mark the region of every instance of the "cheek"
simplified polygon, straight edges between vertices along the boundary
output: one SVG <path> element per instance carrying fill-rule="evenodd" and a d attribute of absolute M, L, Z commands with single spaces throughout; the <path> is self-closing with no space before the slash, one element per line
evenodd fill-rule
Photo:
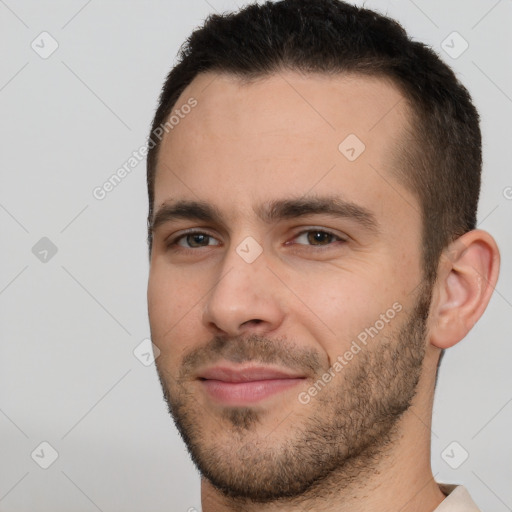
<path fill-rule="evenodd" d="M 307 276 L 297 281 L 295 291 L 308 310 L 305 315 L 295 313 L 298 319 L 312 335 L 332 361 L 349 349 L 352 342 L 360 336 L 364 337 L 366 332 L 371 332 L 378 339 L 376 332 L 387 331 L 391 323 L 390 316 L 395 317 L 394 304 L 404 302 L 401 283 L 389 272 L 384 272 L 381 267 L 374 275 L 370 272 L 351 272 L 341 269 L 331 269 L 327 272 Z M 385 315 L 391 309 L 391 315 Z M 305 306 L 300 307 L 301 312 Z"/>
<path fill-rule="evenodd" d="M 159 355 L 155 362 L 160 372 L 164 372 L 168 379 L 175 379 L 179 370 L 183 355 L 193 347 L 198 338 L 198 327 L 201 323 L 201 306 L 195 295 L 192 297 L 184 284 L 175 280 L 162 280 L 157 274 L 150 277 L 148 288 L 148 307 L 151 336 L 152 341 L 160 351 Z"/>
<path fill-rule="evenodd" d="M 153 342 L 162 350 L 166 350 L 168 345 L 174 344 L 176 340 L 181 340 L 187 337 L 182 334 L 193 331 L 193 324 L 197 326 L 200 319 L 202 304 L 201 298 L 204 294 L 204 290 L 197 285 L 197 279 L 188 279 L 182 272 L 169 270 L 161 265 L 152 265 L 150 272 L 148 284 L 148 312 Z"/>

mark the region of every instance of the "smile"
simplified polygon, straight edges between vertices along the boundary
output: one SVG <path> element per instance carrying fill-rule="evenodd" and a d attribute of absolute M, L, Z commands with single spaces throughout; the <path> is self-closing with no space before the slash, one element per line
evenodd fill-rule
<path fill-rule="evenodd" d="M 227 405 L 240 406 L 255 403 L 289 389 L 304 381 L 304 376 L 287 372 L 282 370 L 266 367 L 248 367 L 235 369 L 223 366 L 211 368 L 200 373 L 199 380 L 206 393 L 215 401 Z"/>

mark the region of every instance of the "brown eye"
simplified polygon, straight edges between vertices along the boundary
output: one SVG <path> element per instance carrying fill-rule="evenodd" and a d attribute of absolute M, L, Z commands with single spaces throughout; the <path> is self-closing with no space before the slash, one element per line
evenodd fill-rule
<path fill-rule="evenodd" d="M 324 230 L 316 229 L 311 229 L 299 233 L 295 239 L 295 243 L 300 245 L 319 246 L 326 246 L 331 245 L 333 242 L 342 241 L 344 240 L 342 238 L 330 232 Z"/>
<path fill-rule="evenodd" d="M 198 232 L 194 232 L 185 234 L 177 238 L 171 245 L 173 245 L 189 249 L 191 249 L 219 245 L 219 242 L 213 237 L 205 233 Z"/>
<path fill-rule="evenodd" d="M 200 234 L 193 234 L 185 236 L 185 239 L 187 243 L 190 247 L 201 247 L 209 245 L 209 241 L 210 237 L 208 235 Z"/>
<path fill-rule="evenodd" d="M 335 237 L 330 233 L 323 231 L 308 231 L 307 238 L 308 242 L 312 245 L 326 245 L 332 242 Z"/>

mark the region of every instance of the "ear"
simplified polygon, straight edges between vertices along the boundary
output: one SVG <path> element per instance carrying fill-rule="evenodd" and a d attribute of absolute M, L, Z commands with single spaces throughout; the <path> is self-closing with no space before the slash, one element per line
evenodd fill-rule
<path fill-rule="evenodd" d="M 442 253 L 438 267 L 437 281 L 434 286 L 430 315 L 430 343 L 436 347 L 443 349 L 449 348 L 464 338 L 486 309 L 498 278 L 500 257 L 498 248 L 494 239 L 489 233 L 481 230 L 473 230 L 466 233 L 450 244 Z"/>

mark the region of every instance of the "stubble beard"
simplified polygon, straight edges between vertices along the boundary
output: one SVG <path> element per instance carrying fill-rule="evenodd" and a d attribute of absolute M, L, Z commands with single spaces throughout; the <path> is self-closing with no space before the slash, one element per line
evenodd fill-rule
<path fill-rule="evenodd" d="M 169 411 L 193 461 L 202 475 L 223 495 L 239 503 L 269 503 L 277 501 L 301 502 L 317 497 L 326 498 L 331 491 L 337 491 L 372 473 L 399 436 L 398 423 L 404 412 L 408 410 L 415 395 L 425 353 L 426 325 L 431 294 L 424 290 L 406 321 L 400 328 L 381 333 L 367 344 L 341 372 L 307 404 L 295 403 L 296 409 L 284 413 L 280 425 L 271 432 L 261 427 L 267 411 L 257 407 L 227 407 L 212 419 L 213 412 L 204 410 L 186 386 L 185 371 L 175 380 L 157 365 L 158 373 Z M 225 359 L 238 362 L 283 363 L 295 367 L 299 364 L 307 364 L 309 369 L 315 368 L 319 379 L 327 371 L 320 366 L 318 354 L 312 352 L 295 355 L 274 342 L 258 335 L 235 340 L 213 339 L 206 351 L 195 351 L 181 370 L 194 367 L 215 354 Z M 203 424 L 205 416 L 214 431 L 205 432 Z"/>

